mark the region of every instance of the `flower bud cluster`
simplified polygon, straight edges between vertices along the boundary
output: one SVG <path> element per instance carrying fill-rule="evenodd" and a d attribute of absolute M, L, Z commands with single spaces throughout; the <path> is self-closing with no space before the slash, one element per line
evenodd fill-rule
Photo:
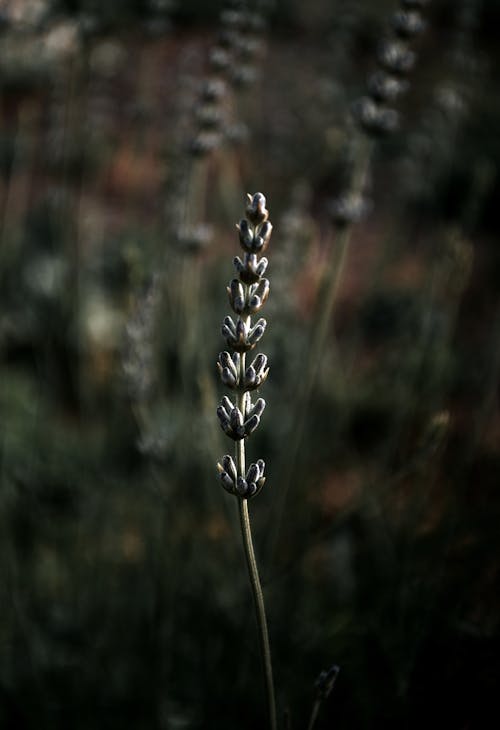
<path fill-rule="evenodd" d="M 332 691 L 340 669 L 338 665 L 334 664 L 327 670 L 322 670 L 315 683 L 316 695 L 319 700 L 322 701 L 326 700 Z"/>
<path fill-rule="evenodd" d="M 199 97 L 195 112 L 197 130 L 190 144 L 190 151 L 194 157 L 204 157 L 220 145 L 226 117 L 226 100 L 228 92 L 227 85 L 224 79 L 214 76 L 202 82 L 199 93 Z"/>
<path fill-rule="evenodd" d="M 220 14 L 220 28 L 217 41 L 209 52 L 210 76 L 201 87 L 195 113 L 197 130 L 190 144 L 190 151 L 196 157 L 204 157 L 220 146 L 225 137 L 234 141 L 247 138 L 247 130 L 239 125 L 230 123 L 229 114 L 231 87 L 237 89 L 249 86 L 257 77 L 255 62 L 263 47 L 262 35 L 265 25 L 262 15 L 256 10 L 249 10 L 248 3 L 241 0 L 232 0 Z"/>
<path fill-rule="evenodd" d="M 220 17 L 221 25 L 217 46 L 212 53 L 212 62 L 223 63 L 230 83 L 237 89 L 245 88 L 254 83 L 257 77 L 257 72 L 254 62 L 262 52 L 263 46 L 262 36 L 265 28 L 265 20 L 257 8 L 249 9 L 249 3 L 242 0 L 232 0 L 222 12 Z"/>
<path fill-rule="evenodd" d="M 236 441 L 240 440 L 250 435 L 258 426 L 260 422 L 260 418 L 265 408 L 265 402 L 263 398 L 258 398 L 255 404 L 252 403 L 249 394 L 245 392 L 245 397 L 242 409 L 235 405 L 226 395 L 222 398 L 221 403 L 217 409 L 217 414 L 222 428 L 229 437 Z"/>
<path fill-rule="evenodd" d="M 407 90 L 409 84 L 405 77 L 412 69 L 416 60 L 416 54 L 409 46 L 409 42 L 425 28 L 425 22 L 421 13 L 422 8 L 427 4 L 428 0 L 400 0 L 400 9 L 391 17 L 391 34 L 380 46 L 377 57 L 379 69 L 370 75 L 368 82 L 368 94 L 357 100 L 353 106 L 353 115 L 362 129 L 366 132 L 374 135 L 394 132 L 399 124 L 399 112 L 386 104 L 396 101 L 397 97 Z"/>
<path fill-rule="evenodd" d="M 267 259 L 259 256 L 268 246 L 272 230 L 265 198 L 261 193 L 248 196 L 245 218 L 238 223 L 239 241 L 244 253 L 242 257 L 236 257 L 233 261 L 237 276 L 229 284 L 227 291 L 230 305 L 236 317 L 225 316 L 221 330 L 229 349 L 219 353 L 217 365 L 222 383 L 236 394 L 235 403 L 227 396 L 223 397 L 217 409 L 217 414 L 222 430 L 236 442 L 240 442 L 252 434 L 258 426 L 266 404 L 263 398 L 258 398 L 253 403 L 249 392 L 259 388 L 267 378 L 269 370 L 267 356 L 259 352 L 248 365 L 245 354 L 254 348 L 263 335 L 267 324 L 265 319 L 261 317 L 252 322 L 252 317 L 260 311 L 268 298 L 270 286 L 268 280 L 263 276 L 267 267 Z M 256 495 L 264 485 L 264 462 L 260 459 L 256 464 L 252 464 L 244 474 L 240 458 L 235 461 L 226 454 L 218 465 L 222 486 L 231 493 L 245 500 Z"/>
<path fill-rule="evenodd" d="M 229 455 L 225 455 L 217 466 L 219 472 L 222 485 L 229 493 L 234 494 L 246 499 L 256 496 L 265 484 L 265 463 L 261 459 L 250 465 L 244 477 L 239 475 L 233 458 Z"/>

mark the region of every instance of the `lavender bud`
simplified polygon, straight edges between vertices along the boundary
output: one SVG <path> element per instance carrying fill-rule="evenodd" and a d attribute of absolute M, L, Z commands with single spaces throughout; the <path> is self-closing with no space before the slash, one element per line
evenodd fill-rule
<path fill-rule="evenodd" d="M 411 70 L 416 60 L 416 54 L 410 50 L 403 43 L 395 41 L 390 41 L 383 44 L 378 55 L 378 59 L 381 65 L 389 71 L 395 73 L 404 74 Z"/>
<path fill-rule="evenodd" d="M 250 229 L 248 221 L 246 219 L 242 219 L 237 227 L 239 231 L 239 238 L 241 246 L 247 251 L 251 251 L 254 238 L 254 232 Z"/>
<path fill-rule="evenodd" d="M 241 88 L 245 88 L 255 83 L 258 74 L 256 69 L 250 65 L 239 65 L 234 68 L 231 75 L 231 81 L 234 87 L 241 89 Z"/>
<path fill-rule="evenodd" d="M 239 476 L 237 479 L 236 484 L 236 489 L 238 493 L 241 497 L 245 497 L 245 496 L 247 492 L 247 483 L 245 479 L 243 477 Z"/>
<path fill-rule="evenodd" d="M 320 673 L 315 683 L 317 697 L 322 701 L 326 700 L 332 690 L 340 670 L 339 665 L 332 665 L 329 669 Z"/>
<path fill-rule="evenodd" d="M 422 31 L 425 27 L 425 23 L 422 17 L 418 12 L 412 11 L 397 11 L 392 18 L 392 25 L 397 35 L 404 39 L 413 37 Z"/>
<path fill-rule="evenodd" d="M 397 111 L 389 108 L 380 106 L 368 97 L 363 97 L 353 104 L 353 113 L 359 124 L 367 133 L 376 134 L 386 133 L 394 131 L 398 127 L 399 117 Z"/>
<path fill-rule="evenodd" d="M 371 75 L 368 80 L 368 88 L 372 98 L 376 101 L 392 101 L 397 98 L 400 94 L 407 90 L 409 85 L 407 81 L 392 76 L 381 70 L 379 70 Z"/>
<path fill-rule="evenodd" d="M 341 227 L 358 222 L 363 216 L 368 206 L 361 195 L 353 195 L 341 196 L 333 201 L 329 207 L 330 215 L 337 226 Z"/>
<path fill-rule="evenodd" d="M 259 418 L 261 416 L 265 408 L 266 404 L 265 400 L 262 398 L 258 398 L 256 402 L 252 407 L 247 415 L 251 417 L 255 416 L 256 414 Z"/>
<path fill-rule="evenodd" d="M 266 328 L 267 324 L 266 320 L 264 318 L 260 318 L 254 326 L 250 329 L 248 337 L 248 341 L 250 342 L 251 346 L 253 346 L 260 340 L 263 335 Z"/>
<path fill-rule="evenodd" d="M 227 89 L 225 82 L 223 80 L 214 78 L 215 79 L 210 79 L 205 82 L 202 88 L 201 95 L 202 99 L 209 102 L 220 101 L 226 93 Z"/>
<path fill-rule="evenodd" d="M 233 459 L 230 455 L 225 455 L 222 460 L 222 465 L 225 471 L 229 474 L 231 478 L 235 481 L 237 477 L 237 471 L 236 466 Z"/>
<path fill-rule="evenodd" d="M 228 368 L 222 368 L 220 372 L 221 379 L 223 384 L 232 389 L 236 388 L 238 383 L 237 378 L 233 374 Z"/>
<path fill-rule="evenodd" d="M 222 485 L 226 491 L 227 491 L 232 494 L 234 493 L 235 484 L 227 472 L 224 471 L 220 473 L 220 478 Z"/>
<path fill-rule="evenodd" d="M 239 432 L 243 425 L 243 417 L 241 412 L 238 407 L 234 407 L 230 414 L 230 421 L 231 427 L 235 432 Z"/>
<path fill-rule="evenodd" d="M 256 193 L 253 195 L 247 194 L 248 203 L 246 209 L 246 213 L 250 221 L 254 224 L 261 224 L 268 220 L 269 213 L 266 208 L 266 197 L 261 193 Z"/>
<path fill-rule="evenodd" d="M 233 320 L 230 316 L 226 316 L 223 321 L 223 327 L 226 327 L 228 332 L 233 336 L 235 337 L 236 335 L 236 326 Z"/>
<path fill-rule="evenodd" d="M 247 484 L 247 488 L 246 497 L 247 499 L 253 497 L 257 492 L 257 485 L 253 482 L 251 482 Z"/>
<path fill-rule="evenodd" d="M 220 425 L 226 433 L 230 425 L 230 420 L 229 415 L 222 406 L 218 406 L 216 413 L 219 419 Z"/>
<path fill-rule="evenodd" d="M 248 389 L 252 389 L 256 384 L 256 377 L 257 379 L 255 368 L 250 366 L 245 370 L 244 386 Z"/>
<path fill-rule="evenodd" d="M 235 407 L 235 406 L 227 396 L 223 396 L 221 400 L 221 404 L 229 416 L 231 412 Z"/>
<path fill-rule="evenodd" d="M 213 48 L 210 54 L 210 63 L 214 70 L 219 71 L 229 68 L 231 61 L 231 57 L 227 50 L 218 46 Z"/>
<path fill-rule="evenodd" d="M 256 483 L 258 480 L 260 476 L 260 472 L 259 468 L 257 464 L 252 463 L 249 468 L 246 475 L 247 482 L 252 482 Z"/>
<path fill-rule="evenodd" d="M 230 283 L 230 285 L 227 289 L 229 300 L 231 305 L 233 309 L 237 314 L 241 314 L 245 309 L 245 294 L 241 282 L 237 279 L 233 279 Z"/>
<path fill-rule="evenodd" d="M 245 422 L 244 431 L 245 436 L 248 436 L 255 431 L 258 426 L 260 422 L 260 417 L 254 414 Z"/>

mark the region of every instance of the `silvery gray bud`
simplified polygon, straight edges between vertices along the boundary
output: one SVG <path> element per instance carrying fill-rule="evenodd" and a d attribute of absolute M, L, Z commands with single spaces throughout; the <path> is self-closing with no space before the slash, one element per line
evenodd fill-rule
<path fill-rule="evenodd" d="M 267 366 L 267 358 L 264 354 L 259 354 L 245 372 L 243 383 L 243 385 L 246 389 L 251 390 L 260 387 L 266 380 L 269 370 Z"/>
<path fill-rule="evenodd" d="M 221 140 L 221 136 L 220 132 L 213 130 L 201 130 L 197 136 L 192 140 L 189 146 L 189 150 L 194 157 L 202 157 L 210 153 L 220 145 Z"/>
<path fill-rule="evenodd" d="M 243 425 L 243 416 L 238 407 L 234 407 L 230 414 L 230 423 L 231 427 L 235 432 L 239 432 Z"/>
<path fill-rule="evenodd" d="M 237 388 L 238 384 L 238 380 L 228 368 L 220 368 L 220 374 L 221 380 L 223 384 L 232 389 Z"/>
<path fill-rule="evenodd" d="M 259 466 L 258 468 L 257 464 L 252 463 L 247 471 L 247 473 L 246 478 L 248 482 L 256 482 L 258 479 L 260 475 Z"/>
<path fill-rule="evenodd" d="M 262 257 L 259 262 L 256 268 L 256 272 L 261 278 L 265 272 L 266 269 L 268 264 L 268 259 L 264 257 Z"/>
<path fill-rule="evenodd" d="M 208 80 L 203 84 L 201 94 L 202 99 L 209 102 L 220 101 L 227 91 L 227 87 L 225 83 L 222 79 L 214 78 Z"/>
<path fill-rule="evenodd" d="M 234 279 L 230 282 L 230 286 L 227 289 L 229 300 L 232 308 L 237 314 L 241 314 L 245 309 L 245 293 L 243 287 L 241 283 L 238 279 Z"/>
<path fill-rule="evenodd" d="M 253 249 L 259 253 L 263 253 L 266 249 L 269 243 L 272 231 L 272 225 L 270 221 L 266 220 L 258 230 L 255 236 L 253 244 Z"/>
<path fill-rule="evenodd" d="M 230 420 L 229 415 L 222 406 L 218 406 L 216 413 L 219 419 L 220 424 L 224 431 L 227 432 L 227 430 L 230 426 Z"/>
<path fill-rule="evenodd" d="M 397 11 L 392 18 L 392 25 L 397 35 L 402 38 L 410 38 L 421 32 L 425 27 L 425 22 L 419 12 L 413 11 Z"/>
<path fill-rule="evenodd" d="M 338 227 L 342 227 L 348 225 L 359 222 L 368 208 L 367 204 L 361 195 L 351 194 L 349 195 L 341 196 L 332 202 L 329 208 L 330 214 L 334 222 Z"/>
<path fill-rule="evenodd" d="M 252 493 L 251 496 L 258 494 L 264 485 L 266 479 L 264 475 L 265 467 L 264 461 L 260 458 L 255 465 L 253 462 L 247 470 L 246 479 L 249 489 Z"/>
<path fill-rule="evenodd" d="M 188 225 L 180 226 L 175 230 L 176 242 L 186 253 L 196 253 L 209 244 L 213 237 L 213 228 L 209 224 L 203 223 L 195 225 Z"/>
<path fill-rule="evenodd" d="M 203 104 L 196 109 L 196 118 L 198 123 L 202 129 L 211 129 L 220 128 L 224 120 L 224 115 L 222 109 L 214 104 Z"/>
<path fill-rule="evenodd" d="M 210 54 L 210 63 L 213 68 L 218 71 L 228 69 L 231 63 L 231 57 L 227 50 L 219 46 L 214 47 Z"/>
<path fill-rule="evenodd" d="M 236 484 L 236 489 L 238 493 L 241 497 L 245 497 L 247 490 L 248 489 L 246 480 L 242 477 L 240 475 L 237 479 Z"/>
<path fill-rule="evenodd" d="M 255 358 L 252 364 L 254 366 L 258 376 L 262 376 L 267 364 L 267 356 L 263 354 L 258 354 Z"/>
<path fill-rule="evenodd" d="M 227 397 L 222 398 L 221 404 L 217 410 L 217 414 L 222 428 L 227 435 L 234 440 L 241 440 L 246 434 L 246 429 L 243 423 L 243 417 L 240 410 L 231 403 Z M 233 406 L 230 410 L 229 406 Z"/>
<path fill-rule="evenodd" d="M 249 294 L 248 308 L 251 313 L 256 313 L 265 303 L 268 297 L 270 288 L 269 281 L 266 279 L 262 278 L 258 284 L 251 287 Z"/>
<path fill-rule="evenodd" d="M 220 22 L 225 26 L 234 28 L 241 29 L 245 22 L 245 13 L 239 10 L 229 8 L 229 9 L 222 11 L 220 15 Z"/>
<path fill-rule="evenodd" d="M 236 146 L 246 142 L 249 138 L 250 134 L 248 126 L 242 122 L 234 122 L 225 126 L 225 136 L 228 142 Z"/>
<path fill-rule="evenodd" d="M 239 317 L 235 325 L 230 317 L 226 317 L 221 331 L 226 340 L 227 343 L 230 347 L 238 352 L 245 352 L 251 349 L 255 343 L 250 341 L 248 328 L 244 321 Z"/>
<path fill-rule="evenodd" d="M 252 347 L 260 340 L 264 333 L 267 325 L 266 319 L 260 318 L 254 326 L 250 328 L 248 335 L 248 341 Z"/>
<path fill-rule="evenodd" d="M 253 366 L 250 366 L 246 369 L 243 384 L 246 389 L 252 389 L 257 387 L 256 382 L 256 374 L 255 370 Z"/>
<path fill-rule="evenodd" d="M 396 130 L 399 122 L 399 116 L 396 110 L 380 106 L 369 97 L 363 97 L 353 104 L 353 113 L 359 124 L 367 133 L 376 134 L 388 133 Z"/>
<path fill-rule="evenodd" d="M 383 44 L 379 50 L 378 59 L 381 65 L 386 69 L 391 72 L 399 74 L 404 74 L 411 70 L 416 60 L 416 54 L 412 51 L 404 44 L 398 41 L 388 41 Z"/>
<path fill-rule="evenodd" d="M 222 466 L 224 470 L 228 473 L 231 478 L 235 481 L 237 477 L 237 471 L 235 463 L 233 459 L 230 455 L 224 455 L 222 462 Z"/>
<path fill-rule="evenodd" d="M 234 494 L 235 484 L 227 472 L 223 471 L 220 474 L 220 479 L 223 487 L 228 493 Z"/>
<path fill-rule="evenodd" d="M 219 354 L 219 359 L 218 363 L 221 368 L 228 368 L 233 375 L 236 379 L 238 375 L 240 357 L 238 353 L 234 353 L 231 355 L 228 351 L 224 351 Z"/>
<path fill-rule="evenodd" d="M 263 49 L 263 44 L 261 40 L 255 37 L 243 36 L 240 35 L 237 41 L 236 48 L 239 57 L 247 61 L 254 59 Z"/>
<path fill-rule="evenodd" d="M 258 74 L 257 69 L 253 66 L 248 64 L 243 65 L 237 65 L 232 70 L 231 79 L 232 85 L 238 89 L 246 88 L 256 82 Z"/>
<path fill-rule="evenodd" d="M 318 677 L 315 683 L 316 692 L 317 698 L 321 701 L 326 700 L 330 694 L 332 690 L 340 670 L 338 665 L 333 665 L 327 670 L 323 670 Z"/>
<path fill-rule="evenodd" d="M 374 100 L 383 102 L 392 101 L 408 89 L 409 83 L 405 80 L 392 76 L 381 70 L 379 70 L 371 75 L 368 80 L 368 87 L 370 94 Z"/>
<path fill-rule="evenodd" d="M 226 316 L 223 321 L 223 324 L 221 330 L 223 336 L 227 339 L 232 338 L 236 338 L 236 326 L 234 322 L 230 316 Z"/>
<path fill-rule="evenodd" d="M 269 218 L 269 213 L 266 208 L 266 199 L 264 195 L 258 192 L 253 195 L 247 194 L 248 203 L 246 209 L 246 213 L 248 218 L 254 225 L 264 223 Z"/>
<path fill-rule="evenodd" d="M 233 261 L 235 268 L 240 277 L 241 281 L 247 284 L 252 284 L 258 282 L 259 278 L 262 277 L 266 270 L 269 261 L 264 257 L 259 260 L 258 259 L 255 253 L 246 253 L 242 261 L 239 257 L 235 257 Z"/>
<path fill-rule="evenodd" d="M 254 231 L 250 228 L 249 223 L 246 219 L 242 219 L 237 227 L 239 232 L 239 238 L 241 246 L 247 251 L 251 251 L 253 243 L 254 237 Z"/>
<path fill-rule="evenodd" d="M 265 408 L 266 404 L 265 400 L 262 398 L 258 398 L 255 404 L 250 407 L 246 413 L 247 418 L 254 417 L 252 416 L 256 415 L 260 418 Z"/>
<path fill-rule="evenodd" d="M 225 410 L 229 415 L 231 412 L 235 407 L 235 406 L 232 402 L 227 396 L 223 396 L 221 400 L 221 405 Z"/>
<path fill-rule="evenodd" d="M 255 431 L 258 426 L 260 422 L 260 418 L 258 415 L 254 414 L 245 422 L 244 427 L 244 436 L 248 436 Z"/>

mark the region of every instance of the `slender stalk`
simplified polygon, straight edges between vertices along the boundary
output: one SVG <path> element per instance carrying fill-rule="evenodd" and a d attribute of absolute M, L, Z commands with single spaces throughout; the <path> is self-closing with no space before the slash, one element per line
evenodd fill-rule
<path fill-rule="evenodd" d="M 270 730 L 276 730 L 277 726 L 273 676 L 271 655 L 264 599 L 253 544 L 250 519 L 247 499 L 238 499 L 240 525 L 245 555 L 254 604 L 261 654 L 264 670 Z M 235 456 L 237 475 L 245 477 L 246 467 L 245 438 L 235 442 Z M 246 365 L 246 353 L 242 353 L 240 359 L 240 379 L 244 376 Z M 239 391 L 237 400 L 239 409 L 244 413 L 244 391 Z M 249 317 L 246 321 L 248 325 Z"/>
<path fill-rule="evenodd" d="M 314 703 L 309 722 L 307 729 L 308 730 L 313 730 L 315 724 L 318 716 L 320 707 L 321 705 L 321 701 L 317 699 Z"/>
<path fill-rule="evenodd" d="M 247 498 L 238 500 L 240 522 L 248 571 L 252 590 L 259 637 L 260 647 L 264 668 L 270 730 L 277 730 L 276 712 L 272 664 L 266 617 L 264 600 L 253 546 Z"/>

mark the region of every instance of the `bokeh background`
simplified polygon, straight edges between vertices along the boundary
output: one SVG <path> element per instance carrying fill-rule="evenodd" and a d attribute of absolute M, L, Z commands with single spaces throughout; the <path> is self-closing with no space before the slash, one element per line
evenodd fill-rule
<path fill-rule="evenodd" d="M 396 132 L 375 142 L 368 181 L 369 213 L 353 227 L 343 263 L 335 255 L 339 231 L 332 220 L 332 202 L 343 190 L 359 135 L 349 110 L 363 91 L 396 2 L 392 0 L 327 0 L 232 3 L 165 0 L 3 0 L 0 4 L 0 464 L 0 723 L 3 728 L 48 730 L 265 728 L 265 702 L 254 620 L 234 500 L 220 488 L 214 464 L 229 448 L 214 413 L 223 391 L 215 369 L 222 317 L 229 312 L 225 290 L 238 246 L 234 225 L 243 214 L 245 192 L 264 191 L 275 229 L 269 251 L 271 291 L 262 349 L 271 359 L 263 424 L 248 443 L 249 458 L 267 462 L 268 482 L 251 509 L 266 599 L 280 718 L 288 710 L 294 730 L 307 727 L 317 674 L 335 662 L 341 667 L 338 681 L 318 720 L 317 728 L 482 728 L 497 712 L 500 670 L 499 540 L 500 426 L 498 375 L 500 360 L 500 252 L 498 239 L 500 120 L 498 89 L 500 4 L 495 0 L 436 0 L 426 7 L 427 28 L 414 44 L 418 57 Z M 311 364 L 310 352 L 329 277 L 339 275 L 335 303 L 318 361 Z"/>

